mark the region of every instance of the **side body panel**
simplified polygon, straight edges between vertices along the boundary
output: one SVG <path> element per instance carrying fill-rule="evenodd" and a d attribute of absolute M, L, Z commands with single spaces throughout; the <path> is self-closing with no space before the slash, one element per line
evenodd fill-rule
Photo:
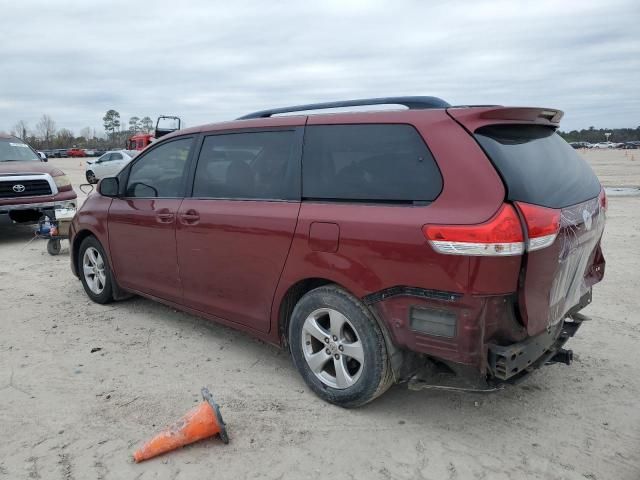
<path fill-rule="evenodd" d="M 94 235 L 105 249 L 110 265 L 114 265 L 109 246 L 109 237 L 107 228 L 108 222 L 108 214 L 112 199 L 92 192 L 87 198 L 72 220 L 70 228 L 70 245 L 74 245 L 77 235 L 82 232 L 87 231 Z M 78 275 L 76 268 L 77 258 L 74 257 L 74 249 L 70 247 L 71 264 L 73 273 Z"/>
<path fill-rule="evenodd" d="M 521 259 L 517 257 L 482 259 L 436 253 L 428 244 L 421 230 L 424 224 L 471 224 L 484 222 L 496 212 L 504 200 L 505 193 L 502 181 L 472 137 L 442 110 L 419 112 L 393 112 L 382 114 L 355 114 L 337 117 L 325 116 L 309 117 L 308 124 L 381 123 L 410 123 L 419 131 L 432 153 L 442 174 L 444 186 L 440 196 L 428 206 L 393 206 L 381 204 L 357 204 L 346 202 L 319 202 L 303 201 L 291 251 L 277 290 L 271 314 L 272 332 L 278 321 L 279 307 L 286 292 L 292 285 L 307 278 L 322 278 L 339 284 L 360 298 L 398 286 L 405 286 L 458 294 L 454 303 L 458 318 L 458 329 L 455 337 L 450 339 L 428 339 L 420 344 L 408 323 L 408 308 L 413 305 L 430 305 L 442 309 L 442 301 L 399 296 L 391 300 L 378 300 L 371 306 L 386 323 L 395 344 L 434 355 L 446 350 L 449 359 L 474 364 L 481 362 L 484 326 L 480 324 L 485 300 L 478 296 L 512 294 L 516 291 Z M 316 222 L 336 223 L 339 230 L 338 251 L 318 251 L 315 240 L 310 243 L 310 230 Z"/>
<path fill-rule="evenodd" d="M 299 202 L 224 200 L 210 199 L 185 199 L 178 213 L 177 236 L 178 261 L 184 292 L 184 304 L 191 308 L 265 332 L 269 331 L 269 315 L 274 292 L 290 247 L 300 206 Z M 186 215 L 199 215 L 196 222 L 184 219 Z"/>
<path fill-rule="evenodd" d="M 176 224 L 176 214 L 183 199 L 155 199 L 135 198 L 123 199 L 117 198 L 112 201 L 109 211 L 108 227 L 109 231 L 109 246 L 113 266 L 119 283 L 122 288 L 142 291 L 161 298 L 180 303 L 182 299 L 182 288 L 177 264 L 175 228 Z"/>

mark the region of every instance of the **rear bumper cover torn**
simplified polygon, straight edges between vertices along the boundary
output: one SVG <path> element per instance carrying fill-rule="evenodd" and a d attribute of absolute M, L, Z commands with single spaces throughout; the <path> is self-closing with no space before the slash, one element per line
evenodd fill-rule
<path fill-rule="evenodd" d="M 569 338 L 573 337 L 583 321 L 588 320 L 584 315 L 574 314 L 557 325 L 554 329 L 546 331 L 534 337 L 529 338 L 521 342 L 505 346 L 489 345 L 488 354 L 488 366 L 492 380 L 498 383 L 506 382 L 515 383 L 532 371 L 546 364 L 561 363 L 570 364 L 573 357 L 571 351 L 562 348 Z"/>

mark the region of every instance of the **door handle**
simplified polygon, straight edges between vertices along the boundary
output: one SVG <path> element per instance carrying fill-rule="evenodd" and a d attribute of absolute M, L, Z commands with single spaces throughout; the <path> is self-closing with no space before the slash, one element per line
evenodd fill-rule
<path fill-rule="evenodd" d="M 192 209 L 190 209 L 185 212 L 180 215 L 180 216 L 182 223 L 189 225 L 193 225 L 197 223 L 200 219 L 200 216 L 198 212 Z"/>
<path fill-rule="evenodd" d="M 166 210 L 161 210 L 156 214 L 156 218 L 159 223 L 170 223 L 174 220 L 175 216 L 174 213 L 172 213 Z"/>

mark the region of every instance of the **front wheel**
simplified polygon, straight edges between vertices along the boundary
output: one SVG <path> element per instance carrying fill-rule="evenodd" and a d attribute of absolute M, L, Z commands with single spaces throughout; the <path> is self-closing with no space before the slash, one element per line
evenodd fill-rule
<path fill-rule="evenodd" d="M 113 301 L 113 276 L 103 248 L 98 240 L 94 236 L 89 236 L 83 240 L 80 246 L 78 258 L 80 276 L 86 294 L 96 303 L 105 304 Z"/>
<path fill-rule="evenodd" d="M 93 171 L 90 170 L 86 172 L 86 178 L 88 183 L 93 184 L 97 183 L 98 180 L 97 179 Z"/>
<path fill-rule="evenodd" d="M 366 307 L 356 298 L 338 286 L 328 285 L 312 290 L 302 297 L 293 311 L 289 327 L 289 341 L 293 362 L 305 381 L 314 392 L 328 402 L 345 407 L 356 407 L 366 404 L 386 391 L 392 383 L 392 376 L 384 337 L 376 321 Z"/>

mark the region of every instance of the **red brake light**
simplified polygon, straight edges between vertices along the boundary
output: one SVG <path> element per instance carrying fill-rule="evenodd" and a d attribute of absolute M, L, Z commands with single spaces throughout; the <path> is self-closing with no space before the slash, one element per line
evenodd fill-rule
<path fill-rule="evenodd" d="M 525 220 L 529 239 L 527 250 L 532 251 L 541 249 L 551 245 L 555 240 L 560 228 L 561 210 L 549 208 L 520 202 L 515 202 Z"/>
<path fill-rule="evenodd" d="M 605 190 L 606 189 L 602 188 L 598 198 L 599 198 L 599 204 L 601 209 L 606 212 L 608 208 L 608 201 Z"/>
<path fill-rule="evenodd" d="M 517 214 L 511 205 L 504 204 L 496 214 L 487 222 L 474 225 L 426 225 L 422 228 L 424 234 L 433 248 L 438 252 L 448 254 L 502 256 L 519 255 L 523 253 L 524 248 L 522 228 Z"/>

